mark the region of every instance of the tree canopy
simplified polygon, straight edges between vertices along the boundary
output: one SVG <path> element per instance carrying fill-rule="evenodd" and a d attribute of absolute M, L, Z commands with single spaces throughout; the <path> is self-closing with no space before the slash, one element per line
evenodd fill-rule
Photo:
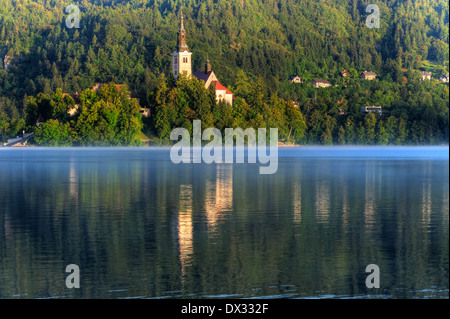
<path fill-rule="evenodd" d="M 214 1 L 210 0 L 75 0 L 71 1 L 47 0 L 0 0 L 0 112 L 8 123 L 22 119 L 30 125 L 39 114 L 30 104 L 39 106 L 42 117 L 63 123 L 67 120 L 65 110 L 73 102 L 61 98 L 61 92 L 83 92 L 97 83 L 123 83 L 140 95 L 140 105 L 152 108 L 152 118 L 143 128 L 164 139 L 172 125 L 188 126 L 193 118 L 200 118 L 207 124 L 222 128 L 228 125 L 261 127 L 285 124 L 279 127 L 285 138 L 307 143 L 418 143 L 448 143 L 448 86 L 436 81 L 420 82 L 419 71 L 430 70 L 434 79 L 448 72 L 449 49 L 448 42 L 449 9 L 447 0 L 375 1 L 380 9 L 380 28 L 368 28 L 365 23 L 369 0 L 269 0 L 265 1 L 233 0 Z M 204 106 L 213 98 L 205 92 L 194 98 L 191 94 L 200 84 L 190 83 L 172 87 L 169 81 L 171 54 L 175 47 L 181 7 L 184 15 L 188 43 L 193 55 L 194 70 L 202 69 L 207 54 L 219 79 L 237 96 L 232 109 L 215 105 Z M 103 131 L 97 136 L 106 136 L 116 111 L 107 103 L 99 102 L 90 107 L 101 110 L 100 119 L 80 117 L 83 122 L 99 124 Z M 72 2 L 81 9 L 80 28 L 67 28 L 65 22 L 68 16 L 63 9 Z M 361 114 L 360 108 L 367 105 L 383 106 L 383 116 L 372 121 Z M 313 78 L 327 79 L 333 86 L 326 89 L 315 89 L 309 84 Z M 297 114 L 288 110 L 291 101 L 298 103 L 304 124 L 295 124 Z M 379 76 L 373 81 L 363 81 L 359 77 L 363 70 L 374 71 Z M 128 139 L 116 132 L 108 142 L 115 145 Z M 291 84 L 288 79 L 294 73 L 306 80 L 303 84 Z M 17 133 L 10 125 L 1 127 L 5 138 Z M 153 116 L 173 106 L 176 111 L 160 116 L 157 121 Z M 350 78 L 342 78 L 339 73 L 345 69 L 351 73 Z M 159 77 L 163 73 L 167 75 L 164 80 Z"/>

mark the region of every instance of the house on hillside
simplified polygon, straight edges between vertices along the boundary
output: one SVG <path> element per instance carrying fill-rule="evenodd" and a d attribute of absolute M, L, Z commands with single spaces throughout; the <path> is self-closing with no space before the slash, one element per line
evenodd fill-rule
<path fill-rule="evenodd" d="M 329 81 L 321 79 L 313 79 L 312 82 L 313 87 L 316 88 L 323 88 L 330 87 L 331 85 Z"/>
<path fill-rule="evenodd" d="M 428 71 L 423 71 L 419 74 L 421 74 L 421 81 L 430 80 L 432 79 L 432 72 Z"/>
<path fill-rule="evenodd" d="M 449 83 L 449 74 L 448 72 L 445 76 L 444 74 L 438 79 L 442 82 L 445 83 Z"/>
<path fill-rule="evenodd" d="M 290 77 L 289 80 L 292 83 L 303 83 L 304 81 L 301 77 L 297 75 L 294 75 Z"/>
<path fill-rule="evenodd" d="M 77 93 L 63 93 L 63 98 L 66 98 L 64 97 L 69 96 L 73 99 L 75 104 L 74 107 L 69 110 L 68 109 L 68 114 L 72 117 L 76 115 L 78 112 L 78 110 L 80 102 L 79 97 L 80 97 L 80 93 L 76 92 Z"/>
<path fill-rule="evenodd" d="M 376 73 L 375 73 L 371 71 L 364 71 L 363 73 L 362 71 L 361 77 L 362 79 L 367 80 L 372 80 L 376 79 L 377 76 Z"/>
<path fill-rule="evenodd" d="M 380 106 L 363 106 L 365 107 L 361 107 L 361 111 L 363 114 L 376 113 L 378 113 L 381 117 L 382 113 L 382 107 Z"/>
<path fill-rule="evenodd" d="M 142 108 L 141 106 L 140 113 L 142 116 L 143 117 L 147 118 L 150 117 L 150 108 Z"/>
<path fill-rule="evenodd" d="M 347 77 L 351 75 L 352 74 L 348 71 L 344 70 L 340 72 L 340 75 L 343 77 Z"/>

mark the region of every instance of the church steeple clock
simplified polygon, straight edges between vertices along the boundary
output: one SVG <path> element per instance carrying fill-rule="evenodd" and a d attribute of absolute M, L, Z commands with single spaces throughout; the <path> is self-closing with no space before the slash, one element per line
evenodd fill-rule
<path fill-rule="evenodd" d="M 188 46 L 186 42 L 186 32 L 184 28 L 184 23 L 182 9 L 181 12 L 181 21 L 180 28 L 178 32 L 178 42 L 175 50 L 172 54 L 173 58 L 172 59 L 172 70 L 174 78 L 177 79 L 180 73 L 184 73 L 188 75 L 188 76 L 192 75 L 192 61 L 191 57 L 192 53 L 189 50 Z"/>

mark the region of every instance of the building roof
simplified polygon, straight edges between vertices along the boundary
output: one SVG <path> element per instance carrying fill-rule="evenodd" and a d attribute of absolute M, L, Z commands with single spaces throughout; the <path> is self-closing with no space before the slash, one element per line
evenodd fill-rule
<path fill-rule="evenodd" d="M 365 71 L 364 70 L 363 75 L 376 76 L 376 73 L 375 73 L 371 71 Z"/>
<path fill-rule="evenodd" d="M 340 75 L 344 75 L 347 76 L 352 74 L 348 71 L 346 70 L 344 70 L 340 72 L 342 74 Z"/>
<path fill-rule="evenodd" d="M 330 84 L 330 82 L 326 80 L 320 79 L 313 79 L 313 81 L 317 83 Z"/>
<path fill-rule="evenodd" d="M 192 73 L 198 80 L 202 80 L 206 83 L 211 75 L 213 73 L 211 72 L 207 73 L 203 72 L 194 72 Z"/>
<path fill-rule="evenodd" d="M 422 71 L 421 74 L 423 75 L 427 75 L 431 76 L 432 74 L 432 72 L 428 71 Z"/>
<path fill-rule="evenodd" d="M 226 92 L 225 94 L 231 94 L 234 100 L 235 97 L 232 92 L 220 83 L 214 73 L 214 71 L 208 72 L 202 71 L 204 72 L 193 72 L 192 75 L 196 77 L 199 80 L 201 80 L 205 82 L 205 86 L 207 84 L 207 89 L 211 85 L 213 85 L 216 91 L 221 90 Z"/>
<path fill-rule="evenodd" d="M 214 86 L 216 90 L 222 90 L 226 91 L 226 94 L 231 94 L 233 93 L 229 90 L 219 82 L 217 81 L 215 81 L 211 83 L 214 85 Z"/>

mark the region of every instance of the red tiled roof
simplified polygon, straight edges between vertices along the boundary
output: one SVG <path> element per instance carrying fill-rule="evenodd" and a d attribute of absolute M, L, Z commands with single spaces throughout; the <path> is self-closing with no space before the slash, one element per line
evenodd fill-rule
<path fill-rule="evenodd" d="M 219 82 L 218 81 L 214 81 L 213 83 L 215 87 L 216 90 L 225 90 L 226 92 L 226 94 L 232 94 L 231 91 L 230 91 Z"/>

